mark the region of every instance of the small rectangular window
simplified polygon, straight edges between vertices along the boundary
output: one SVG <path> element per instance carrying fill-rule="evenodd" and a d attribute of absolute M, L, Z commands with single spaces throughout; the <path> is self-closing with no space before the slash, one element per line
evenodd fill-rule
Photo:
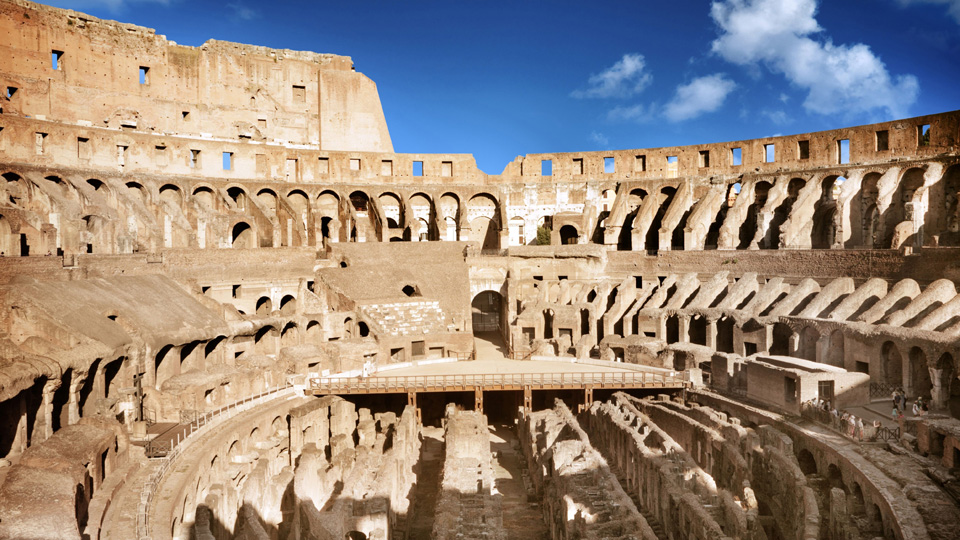
<path fill-rule="evenodd" d="M 182 111 L 181 114 L 182 120 L 185 121 L 189 121 L 190 119 L 190 112 L 188 111 Z"/>
<path fill-rule="evenodd" d="M 89 138 L 81 137 L 77 137 L 78 157 L 80 159 L 89 159 L 91 155 L 90 145 Z"/>
<path fill-rule="evenodd" d="M 552 160 L 541 160 L 541 176 L 552 176 Z"/>
<path fill-rule="evenodd" d="M 889 134 L 888 130 L 882 130 L 876 132 L 876 151 L 885 151 L 889 150 Z"/>
<path fill-rule="evenodd" d="M 200 150 L 190 149 L 190 157 L 189 168 L 199 168 L 200 164 Z"/>
<path fill-rule="evenodd" d="M 798 160 L 805 160 L 809 159 L 810 155 L 809 148 L 809 140 L 799 140 L 798 143 Z"/>
<path fill-rule="evenodd" d="M 667 156 L 666 161 L 667 161 L 666 172 L 669 177 L 674 177 L 678 176 L 678 169 L 679 165 L 677 156 Z"/>
<path fill-rule="evenodd" d="M 918 147 L 930 146 L 930 136 L 931 126 L 928 124 L 925 124 L 918 126 L 917 130 L 918 136 Z"/>
<path fill-rule="evenodd" d="M 239 298 L 240 294 L 241 285 L 237 284 L 239 285 L 233 285 L 232 288 L 232 298 Z"/>
<path fill-rule="evenodd" d="M 349 159 L 349 170 L 354 171 L 360 171 L 361 167 L 361 160 L 358 158 L 353 158 Z"/>
<path fill-rule="evenodd" d="M 452 175 L 453 163 L 450 161 L 442 161 L 441 164 L 441 177 L 451 177 Z"/>
<path fill-rule="evenodd" d="M 318 160 L 318 174 L 329 174 L 329 158 L 325 157 L 320 157 Z"/>
<path fill-rule="evenodd" d="M 45 144 L 47 133 L 37 132 L 35 134 L 35 151 L 37 155 L 41 155 L 45 153 Z"/>
<path fill-rule="evenodd" d="M 233 154 L 232 152 L 222 152 L 222 166 L 223 170 L 232 170 Z"/>
<path fill-rule="evenodd" d="M 139 84 L 144 85 L 149 84 L 149 67 L 143 66 L 139 66 Z"/>
<path fill-rule="evenodd" d="M 293 99 L 295 103 L 303 103 L 306 101 L 306 97 L 305 86 L 293 85 Z"/>
<path fill-rule="evenodd" d="M 161 145 L 157 145 L 155 148 L 155 161 L 158 166 L 164 166 L 167 164 L 166 151 L 166 146 Z"/>
<path fill-rule="evenodd" d="M 412 176 L 423 176 L 423 161 L 412 161 Z"/>
<path fill-rule="evenodd" d="M 634 172 L 644 172 L 647 170 L 646 165 L 646 155 L 635 155 Z"/>
<path fill-rule="evenodd" d="M 261 135 L 265 135 L 264 134 L 263 132 L 267 129 L 267 119 L 263 118 L 259 118 L 257 122 L 257 126 L 260 131 L 261 131 Z"/>
<path fill-rule="evenodd" d="M 8 99 L 13 97 L 16 93 L 18 89 L 17 87 L 7 86 L 6 89 L 6 96 Z"/>
<path fill-rule="evenodd" d="M 381 170 L 380 172 L 381 176 L 393 176 L 393 164 L 392 160 L 382 160 L 381 165 Z"/>
<path fill-rule="evenodd" d="M 771 143 L 763 145 L 764 151 L 763 157 L 765 163 L 770 163 L 775 162 L 775 144 Z"/>
<path fill-rule="evenodd" d="M 286 182 L 295 182 L 299 180 L 299 175 L 298 158 L 287 158 L 285 162 L 285 168 L 284 173 Z"/>
<path fill-rule="evenodd" d="M 411 352 L 413 357 L 421 357 L 425 355 L 425 341 L 412 341 L 411 344 Z"/>
<path fill-rule="evenodd" d="M 704 150 L 699 152 L 699 167 L 704 168 L 710 166 L 710 158 L 708 150 Z"/>
<path fill-rule="evenodd" d="M 614 157 L 604 157 L 604 174 L 610 174 L 615 172 L 615 161 Z"/>
<path fill-rule="evenodd" d="M 584 173 L 583 166 L 583 158 L 573 158 L 573 174 L 579 175 Z"/>
<path fill-rule="evenodd" d="M 839 164 L 845 164 L 849 163 L 850 159 L 849 152 L 850 152 L 849 143 L 849 139 L 842 139 L 837 141 L 837 145 L 838 161 Z"/>
<path fill-rule="evenodd" d="M 128 146 L 124 145 L 117 145 L 117 161 L 119 166 L 125 166 L 125 157 Z"/>
<path fill-rule="evenodd" d="M 264 154 L 255 154 L 255 172 L 257 176 L 266 176 L 268 173 L 268 165 L 267 156 Z"/>
<path fill-rule="evenodd" d="M 731 166 L 738 166 L 742 165 L 742 148 L 738 147 L 734 147 L 736 148 L 731 148 Z"/>
<path fill-rule="evenodd" d="M 63 51 L 55 50 L 51 50 L 51 66 L 53 70 L 61 70 L 63 66 Z"/>

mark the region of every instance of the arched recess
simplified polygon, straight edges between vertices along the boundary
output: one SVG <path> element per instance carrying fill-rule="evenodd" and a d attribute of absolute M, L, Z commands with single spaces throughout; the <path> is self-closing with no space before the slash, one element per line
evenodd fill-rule
<path fill-rule="evenodd" d="M 295 322 L 288 322 L 282 329 L 280 337 L 280 347 L 291 347 L 299 344 L 300 332 L 299 328 Z"/>
<path fill-rule="evenodd" d="M 499 334 L 502 330 L 502 322 L 504 313 L 505 303 L 502 296 L 499 292 L 487 290 L 489 291 L 483 291 L 474 296 L 471 302 L 472 325 L 474 334 L 495 332 Z"/>
<path fill-rule="evenodd" d="M 903 385 L 903 376 L 902 357 L 896 344 L 891 341 L 885 341 L 881 347 L 881 355 L 883 362 L 885 376 L 888 383 L 895 385 Z"/>
<path fill-rule="evenodd" d="M 457 241 L 459 238 L 458 225 L 460 217 L 460 201 L 459 197 L 452 193 L 446 193 L 440 197 L 439 208 L 439 212 L 443 219 L 443 224 L 445 227 L 445 231 L 441 231 L 440 237 L 447 241 Z"/>
<path fill-rule="evenodd" d="M 877 172 L 872 172 L 865 175 L 861 183 L 858 200 L 855 204 L 860 213 L 859 228 L 853 233 L 859 233 L 857 239 L 853 239 L 849 247 L 883 248 L 884 236 L 881 226 L 881 215 L 878 208 L 879 184 L 882 175 Z"/>
<path fill-rule="evenodd" d="M 646 190 L 637 188 L 630 191 L 627 198 L 627 213 L 621 226 L 617 247 L 618 250 L 629 251 L 633 249 L 633 230 L 634 222 L 647 196 Z"/>
<path fill-rule="evenodd" d="M 827 364 L 838 367 L 844 367 L 845 351 L 844 335 L 840 329 L 836 329 L 830 334 L 829 341 L 829 347 L 826 362 Z"/>
<path fill-rule="evenodd" d="M 525 229 L 525 220 L 519 216 L 515 216 L 509 219 L 509 242 L 511 246 L 527 245 L 527 237 Z"/>
<path fill-rule="evenodd" d="M 800 192 L 806 185 L 806 180 L 799 178 L 792 178 L 788 183 L 787 192 L 787 196 L 773 212 L 773 216 L 765 237 L 765 241 L 759 246 L 763 249 L 779 249 L 781 242 L 781 228 L 788 218 L 797 199 Z"/>
<path fill-rule="evenodd" d="M 276 354 L 277 340 L 279 333 L 276 327 L 268 325 L 261 328 L 255 333 L 254 348 L 259 354 Z"/>
<path fill-rule="evenodd" d="M 274 217 L 278 215 L 279 207 L 277 194 L 271 189 L 265 188 L 258 191 L 256 196 L 258 204 L 269 217 Z"/>
<path fill-rule="evenodd" d="M 841 187 L 846 178 L 834 175 L 823 178 L 821 185 L 821 194 L 819 199 L 815 204 L 813 223 L 811 230 L 811 245 L 813 249 L 830 249 L 836 241 L 839 224 L 839 214 L 837 204 Z"/>
<path fill-rule="evenodd" d="M 689 333 L 690 343 L 707 346 L 707 342 L 708 322 L 706 318 L 702 316 L 694 316 L 690 318 L 689 327 Z"/>
<path fill-rule="evenodd" d="M 267 316 L 273 311 L 271 299 L 267 296 L 263 296 L 258 299 L 256 304 L 256 308 L 255 312 L 257 316 Z"/>
<path fill-rule="evenodd" d="M 560 243 L 564 245 L 568 245 L 577 244 L 579 241 L 579 234 L 576 227 L 568 224 L 561 227 L 559 232 L 560 236 Z"/>
<path fill-rule="evenodd" d="M 17 241 L 12 232 L 10 221 L 2 214 L 0 214 L 0 253 L 3 256 L 12 256 L 19 253 L 15 253 L 14 248 L 17 247 Z"/>
<path fill-rule="evenodd" d="M 414 224 L 418 225 L 418 230 L 412 232 L 412 239 L 417 239 L 421 241 L 432 240 L 437 240 L 437 236 L 432 225 L 436 218 L 431 199 L 425 194 L 421 193 L 417 193 L 409 198 L 409 209 L 412 214 L 411 227 Z"/>
<path fill-rule="evenodd" d="M 313 344 L 317 344 L 321 342 L 322 336 L 322 328 L 319 322 L 315 320 L 307 322 L 306 333 L 306 338 L 309 343 Z"/>
<path fill-rule="evenodd" d="M 499 234 L 501 227 L 499 205 L 495 197 L 486 193 L 481 193 L 472 197 L 468 202 L 468 215 L 472 217 L 470 224 L 470 240 L 475 242 L 484 250 L 495 250 L 500 248 L 500 241 Z"/>
<path fill-rule="evenodd" d="M 802 473 L 805 475 L 813 475 L 818 473 L 818 469 L 816 461 L 811 452 L 806 449 L 801 449 L 797 455 L 798 462 Z"/>
<path fill-rule="evenodd" d="M 351 193 L 349 197 L 349 207 L 352 211 L 354 222 L 349 234 L 349 240 L 354 242 L 373 241 L 377 240 L 378 226 L 374 212 L 371 209 L 372 205 L 369 196 L 363 191 L 358 190 Z"/>
<path fill-rule="evenodd" d="M 322 192 L 316 200 L 316 213 L 320 221 L 320 235 L 325 248 L 331 243 L 341 240 L 340 232 L 342 225 L 342 219 L 340 213 L 340 198 L 335 192 L 327 190 Z"/>
<path fill-rule="evenodd" d="M 125 183 L 127 195 L 136 203 L 142 204 L 144 205 L 148 203 L 148 198 L 146 190 L 142 184 L 134 181 L 129 181 Z"/>
<path fill-rule="evenodd" d="M 213 212 L 217 211 L 218 207 L 216 203 L 216 198 L 212 189 L 206 186 L 198 186 L 193 190 L 192 197 L 194 204 L 204 211 Z"/>
<path fill-rule="evenodd" d="M 792 329 L 787 325 L 779 322 L 774 324 L 772 334 L 772 343 L 769 352 L 771 355 L 790 356 L 790 340 L 793 334 Z"/>
<path fill-rule="evenodd" d="M 179 355 L 175 353 L 173 344 L 162 347 L 155 356 L 155 385 L 156 389 L 161 390 L 164 382 L 170 378 L 180 374 L 180 366 Z"/>
<path fill-rule="evenodd" d="M 183 200 L 183 192 L 179 187 L 173 184 L 164 184 L 159 189 L 159 196 L 161 203 L 165 203 L 171 206 L 171 207 L 182 208 Z"/>
<path fill-rule="evenodd" d="M 292 220 L 292 238 L 288 238 L 288 245 L 293 246 L 298 246 L 315 245 L 314 238 L 307 232 L 312 229 L 313 221 L 308 195 L 302 190 L 297 189 L 290 192 L 286 198 L 287 203 L 293 213 Z"/>
<path fill-rule="evenodd" d="M 937 245 L 955 247 L 960 246 L 960 165 L 954 165 L 948 168 L 938 186 L 936 199 L 931 201 L 929 208 L 935 208 L 940 207 L 944 209 L 943 213 L 933 213 L 937 216 L 943 216 L 937 221 L 935 233 L 939 234 Z"/>
<path fill-rule="evenodd" d="M 246 211 L 248 195 L 246 191 L 242 188 L 238 186 L 232 186 L 227 189 L 227 194 L 233 202 L 236 210 L 242 211 Z"/>
<path fill-rule="evenodd" d="M 297 309 L 297 303 L 296 298 L 292 295 L 286 295 L 281 298 L 280 307 L 280 311 L 281 315 L 288 316 L 295 314 Z"/>
<path fill-rule="evenodd" d="M 672 203 L 677 189 L 671 186 L 666 186 L 661 189 L 657 197 L 657 209 L 654 217 L 646 233 L 645 248 L 648 251 L 657 251 L 661 249 L 660 242 L 660 229 L 662 226 L 662 221 L 669 207 Z"/>
<path fill-rule="evenodd" d="M 379 195 L 378 199 L 380 207 L 383 210 L 382 223 L 383 228 L 396 229 L 402 229 L 407 221 L 404 216 L 403 207 L 400 199 L 396 194 L 389 192 L 384 192 Z M 402 236 L 402 232 L 391 231 L 383 233 L 383 239 L 386 240 L 396 235 Z"/>
<path fill-rule="evenodd" d="M 738 249 L 747 249 L 755 238 L 758 228 L 759 211 L 765 206 L 772 185 L 766 181 L 760 181 L 755 184 L 753 192 L 753 200 L 748 207 L 746 217 L 740 229 Z"/>
<path fill-rule="evenodd" d="M 732 353 L 734 352 L 734 332 L 735 322 L 732 317 L 723 317 L 717 321 L 717 352 Z"/>
<path fill-rule="evenodd" d="M 891 202 L 884 219 L 886 225 L 884 248 L 898 248 L 903 245 L 912 245 L 916 240 L 916 234 L 923 232 L 915 228 L 914 223 L 924 221 L 922 200 L 923 198 L 924 170 L 916 167 L 908 170 L 902 175 L 896 195 Z"/>
<path fill-rule="evenodd" d="M 231 231 L 231 236 L 232 240 L 231 245 L 234 248 L 244 248 L 248 249 L 257 247 L 257 240 L 256 235 L 252 227 L 248 223 L 241 221 L 235 224 Z"/>
<path fill-rule="evenodd" d="M 816 329 L 810 326 L 806 326 L 800 331 L 799 342 L 796 357 L 811 361 L 816 361 L 817 357 L 816 350 L 820 335 Z"/>
<path fill-rule="evenodd" d="M 932 383 L 926 353 L 919 347 L 914 347 L 910 349 L 908 356 L 911 370 L 911 376 L 912 396 L 917 397 L 931 398 Z"/>

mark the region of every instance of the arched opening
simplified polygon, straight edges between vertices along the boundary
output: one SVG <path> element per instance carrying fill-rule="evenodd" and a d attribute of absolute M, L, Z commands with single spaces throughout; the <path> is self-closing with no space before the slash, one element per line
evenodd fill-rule
<path fill-rule="evenodd" d="M 173 345 L 167 345 L 159 350 L 155 358 L 155 375 L 156 383 L 155 385 L 158 390 L 162 390 L 162 386 L 165 381 L 174 376 L 179 375 L 180 371 L 180 365 L 178 355 L 173 354 Z"/>
<path fill-rule="evenodd" d="M 445 227 L 445 231 L 441 231 L 441 237 L 447 241 L 457 241 L 459 237 L 457 229 L 457 225 L 460 214 L 460 205 L 458 197 L 451 193 L 446 193 L 440 198 L 439 209 L 440 216 L 443 216 L 443 222 Z"/>
<path fill-rule="evenodd" d="M 834 245 L 839 224 L 837 221 L 839 217 L 837 210 L 837 201 L 840 191 L 840 187 L 846 178 L 835 176 L 829 176 L 821 182 L 821 194 L 815 205 L 811 235 L 811 245 L 813 249 L 829 249 Z"/>
<path fill-rule="evenodd" d="M 890 341 L 886 341 L 881 347 L 881 355 L 883 362 L 885 376 L 888 383 L 899 386 L 903 384 L 903 371 L 901 355 L 896 345 Z"/>
<path fill-rule="evenodd" d="M 844 367 L 844 351 L 844 336 L 841 330 L 837 329 L 830 334 L 829 341 L 829 347 L 827 357 L 827 364 L 838 367 Z"/>
<path fill-rule="evenodd" d="M 707 335 L 708 327 L 707 318 L 700 316 L 695 316 L 690 319 L 689 327 L 690 343 L 706 346 L 707 344 Z"/>
<path fill-rule="evenodd" d="M 288 322 L 281 331 L 280 342 L 281 347 L 291 347 L 299 344 L 299 328 L 294 322 Z"/>
<path fill-rule="evenodd" d="M 309 343 L 316 344 L 320 342 L 322 335 L 321 326 L 318 321 L 313 320 L 313 321 L 308 322 L 306 329 L 306 336 Z"/>
<path fill-rule="evenodd" d="M 804 475 L 818 474 L 817 464 L 811 452 L 806 449 L 801 449 L 797 455 L 798 462 L 801 470 Z"/>
<path fill-rule="evenodd" d="M 500 248 L 499 234 L 500 230 L 500 216 L 499 205 L 495 197 L 484 192 L 471 198 L 468 203 L 468 215 L 475 216 L 470 223 L 470 240 L 478 243 L 483 250 L 496 250 Z"/>
<path fill-rule="evenodd" d="M 498 292 L 492 291 L 484 291 L 477 294 L 473 299 L 471 303 L 472 323 L 474 333 L 501 332 L 501 319 L 504 307 L 503 297 Z"/>
<path fill-rule="evenodd" d="M 270 324 L 259 329 L 255 334 L 254 347 L 259 354 L 276 354 L 276 339 L 278 336 L 278 332 L 276 328 Z"/>
<path fill-rule="evenodd" d="M 62 374 L 60 380 L 60 386 L 55 390 L 52 401 L 52 415 L 51 413 L 52 430 L 56 431 L 70 424 L 69 404 L 70 398 L 70 388 L 73 372 L 72 368 L 68 368 Z"/>
<path fill-rule="evenodd" d="M 280 311 L 281 315 L 288 316 L 292 315 L 296 313 L 297 305 L 296 298 L 292 295 L 286 295 L 282 297 L 280 304 Z"/>
<path fill-rule="evenodd" d="M 734 329 L 735 323 L 732 317 L 722 317 L 717 323 L 717 351 L 725 353 L 734 353 Z"/>
<path fill-rule="evenodd" d="M 247 204 L 247 194 L 243 188 L 235 186 L 227 189 L 228 196 L 233 200 L 235 208 L 240 211 L 245 211 Z"/>
<path fill-rule="evenodd" d="M 182 191 L 176 185 L 170 184 L 162 185 L 159 190 L 160 201 L 172 207 L 180 208 L 183 198 Z"/>
<path fill-rule="evenodd" d="M 577 230 L 574 226 L 570 225 L 564 225 L 559 231 L 561 239 L 561 244 L 566 245 L 573 244 L 577 244 L 579 240 L 579 235 Z"/>
<path fill-rule="evenodd" d="M 591 326 L 590 321 L 590 313 L 588 309 L 580 309 L 580 330 L 581 336 L 585 336 L 590 334 L 590 330 Z"/>
<path fill-rule="evenodd" d="M 788 182 L 787 196 L 774 211 L 772 219 L 764 239 L 765 241 L 761 247 L 765 249 L 779 249 L 781 246 L 781 228 L 788 218 L 797 199 L 801 190 L 805 187 L 806 181 L 801 178 L 793 178 Z"/>
<path fill-rule="evenodd" d="M 360 320 L 357 325 L 360 337 L 365 337 L 369 336 L 370 330 L 368 324 Z"/>
<path fill-rule="evenodd" d="M 647 192 L 642 189 L 632 189 L 627 196 L 627 213 L 621 226 L 620 233 L 618 240 L 618 250 L 629 251 L 633 249 L 633 232 L 634 222 L 647 196 Z"/>
<path fill-rule="evenodd" d="M 748 249 L 756 235 L 758 227 L 758 217 L 759 213 L 766 203 L 769 192 L 772 186 L 769 182 L 761 181 L 756 183 L 753 190 L 753 201 L 749 206 L 747 210 L 747 215 L 740 229 L 739 242 L 737 249 Z"/>
<path fill-rule="evenodd" d="M 242 249 L 256 248 L 256 237 L 252 228 L 248 223 L 241 221 L 234 225 L 231 232 L 232 242 L 231 244 L 233 248 Z"/>
<path fill-rule="evenodd" d="M 340 200 L 336 193 L 329 191 L 324 191 L 318 197 L 316 201 L 316 213 L 320 216 L 321 230 L 321 237 L 323 242 L 323 246 L 326 247 L 332 242 L 339 240 L 340 220 Z"/>
<path fill-rule="evenodd" d="M 349 531 L 344 538 L 347 540 L 367 540 L 367 536 L 363 533 L 358 531 Z"/>
<path fill-rule="evenodd" d="M 842 474 L 838 466 L 832 463 L 828 465 L 826 478 L 831 489 L 835 488 L 843 490 L 845 492 L 847 491 L 843 481 Z"/>
<path fill-rule="evenodd" d="M 793 332 L 790 327 L 782 323 L 775 323 L 773 327 L 772 338 L 772 343 L 769 351 L 770 355 L 789 356 L 789 348 L 790 342 Z"/>
<path fill-rule="evenodd" d="M 255 311 L 256 315 L 262 317 L 267 316 L 273 311 L 272 304 L 272 300 L 266 296 L 258 298 Z"/>
<path fill-rule="evenodd" d="M 941 246 L 960 246 L 960 165 L 953 165 L 947 170 L 939 184 L 942 191 L 939 198 L 945 211 L 938 227 L 939 238 L 937 243 Z M 935 209 L 938 201 L 932 201 L 930 207 Z"/>
<path fill-rule="evenodd" d="M 926 399 L 931 399 L 932 380 L 931 381 L 927 358 L 925 352 L 918 347 L 913 347 L 909 352 L 909 359 L 911 368 L 912 380 L 912 397 L 923 397 Z"/>
<path fill-rule="evenodd" d="M 676 343 L 680 341 L 679 332 L 679 317 L 676 315 L 671 315 L 666 318 L 666 335 L 665 337 L 666 343 L 671 344 Z"/>
<path fill-rule="evenodd" d="M 515 216 L 509 220 L 509 229 L 510 245 L 514 245 L 518 246 L 522 245 L 526 245 L 527 241 L 524 228 L 525 222 L 523 218 L 518 216 Z"/>
<path fill-rule="evenodd" d="M 661 248 L 660 243 L 660 230 L 662 226 L 662 221 L 673 200 L 676 190 L 674 187 L 663 187 L 657 197 L 657 211 L 647 230 L 645 244 L 646 251 L 657 251 Z"/>
<path fill-rule="evenodd" d="M 196 187 L 192 194 L 192 199 L 197 206 L 204 210 L 211 211 L 215 210 L 215 200 L 213 190 L 204 186 Z"/>
<path fill-rule="evenodd" d="M 799 342 L 796 357 L 811 361 L 816 361 L 817 357 L 816 352 L 817 343 L 820 337 L 819 333 L 816 329 L 809 327 L 804 327 L 800 334 Z"/>
<path fill-rule="evenodd" d="M 16 242 L 13 236 L 9 220 L 0 213 L 0 253 L 3 256 L 15 256 L 14 249 Z"/>
<path fill-rule="evenodd" d="M 548 309 L 543 311 L 543 335 L 544 339 L 552 339 L 554 336 L 554 310 Z"/>

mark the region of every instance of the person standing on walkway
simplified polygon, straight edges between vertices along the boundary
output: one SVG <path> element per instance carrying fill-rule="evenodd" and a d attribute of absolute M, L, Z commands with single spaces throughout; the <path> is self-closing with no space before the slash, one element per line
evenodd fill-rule
<path fill-rule="evenodd" d="M 859 440 L 861 443 L 863 440 L 863 434 L 864 426 L 862 418 L 857 418 L 856 425 L 856 429 Z"/>
<path fill-rule="evenodd" d="M 900 411 L 899 409 L 895 404 L 892 411 L 892 417 L 893 421 L 897 422 L 900 416 Z"/>

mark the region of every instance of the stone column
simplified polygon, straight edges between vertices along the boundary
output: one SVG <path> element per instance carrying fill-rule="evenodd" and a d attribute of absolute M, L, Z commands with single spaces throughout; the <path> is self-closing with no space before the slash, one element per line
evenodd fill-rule
<path fill-rule="evenodd" d="M 717 321 L 714 319 L 708 319 L 707 325 L 706 340 L 706 346 L 715 351 L 717 346 Z"/>
<path fill-rule="evenodd" d="M 684 343 L 689 343 L 690 341 L 689 331 L 690 325 L 690 316 L 678 316 L 678 331 L 679 329 L 678 341 Z"/>
<path fill-rule="evenodd" d="M 42 391 L 42 399 L 40 407 L 37 413 L 33 433 L 31 439 L 34 444 L 44 441 L 53 434 L 52 424 L 53 404 L 54 394 L 61 384 L 59 379 L 45 381 Z"/>
<path fill-rule="evenodd" d="M 69 397 L 67 405 L 68 409 L 68 424 L 71 425 L 75 424 L 79 421 L 81 414 L 79 402 L 79 397 L 80 390 L 87 378 L 90 374 L 85 375 L 80 375 L 74 372 L 69 389 Z"/>

